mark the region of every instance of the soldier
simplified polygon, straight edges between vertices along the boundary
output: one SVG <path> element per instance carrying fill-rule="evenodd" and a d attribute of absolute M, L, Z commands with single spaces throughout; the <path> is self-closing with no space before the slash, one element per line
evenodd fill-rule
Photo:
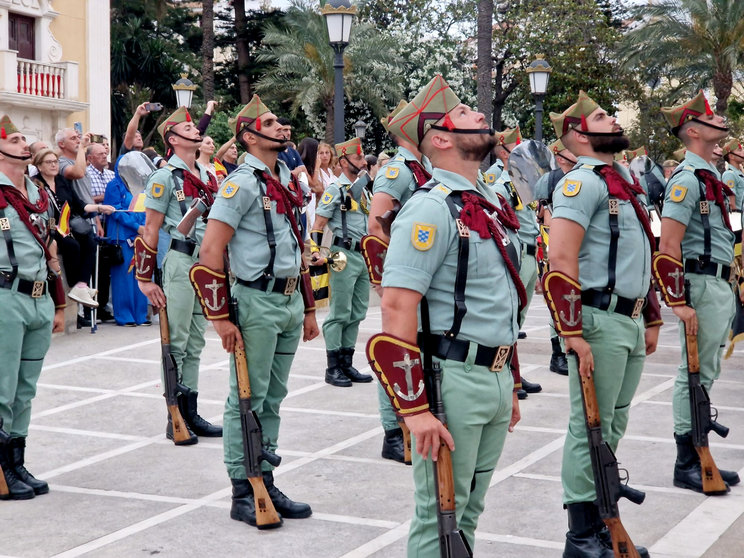
<path fill-rule="evenodd" d="M 365 318 L 369 300 L 370 283 L 365 262 L 361 254 L 361 239 L 366 234 L 370 200 L 369 190 L 365 187 L 352 188 L 352 184 L 366 166 L 360 139 L 355 138 L 344 143 L 336 144 L 335 149 L 342 172 L 338 179 L 327 188 L 316 209 L 316 216 L 310 236 L 311 242 L 312 264 L 317 265 L 320 261 L 319 248 L 321 244 L 324 226 L 328 225 L 333 235 L 332 245 L 347 256 L 347 266 L 341 271 L 332 271 L 330 277 L 330 311 L 322 327 L 326 347 L 328 368 L 326 369 L 325 382 L 340 387 L 351 387 L 353 382 L 370 383 L 373 376 L 360 373 L 353 365 L 353 358 L 360 322 Z"/>
<path fill-rule="evenodd" d="M 413 363 L 405 375 L 397 375 L 395 365 L 382 370 L 375 365 L 416 441 L 416 452 L 413 457 L 416 507 L 409 534 L 408 557 L 439 556 L 436 489 L 427 455 L 437 460 L 441 442 L 455 451 L 451 453 L 458 523 L 471 547 L 490 481 L 507 435 L 519 419 L 519 404 L 507 363 L 510 348 L 517 340 L 519 308 L 526 298 L 518 273 L 519 257 L 516 235 L 505 231 L 517 229 L 517 218 L 504 199 L 478 184 L 479 166 L 493 147 L 494 139 L 484 117 L 460 102 L 441 76 L 436 76 L 395 119 L 402 135 L 432 161 L 433 180 L 405 206 L 393 224 L 382 285 L 383 338 L 389 339 L 388 348 Z M 447 428 L 429 412 L 426 390 L 419 389 L 424 375 L 420 362 L 430 359 L 442 365 L 442 394 Z M 410 386 L 407 391 L 387 381 L 398 377 L 397 383 Z M 367 356 L 374 358 L 371 339 Z M 421 326 L 416 321 L 420 302 Z"/>
<path fill-rule="evenodd" d="M 718 172 L 710 162 L 715 148 L 728 132 L 724 118 L 713 113 L 701 90 L 693 99 L 678 106 L 661 109 L 673 133 L 684 143 L 687 151 L 681 165 L 669 180 L 664 203 L 659 253 L 655 259 L 655 269 L 660 257 L 666 261 L 665 272 L 656 274 L 666 302 L 685 326 L 680 328 L 680 344 L 685 347 L 685 328 L 691 334 L 697 334 L 701 384 L 710 392 L 721 371 L 721 357 L 735 310 L 734 296 L 729 279 L 734 253 L 734 237 L 728 215 L 728 187 L 720 181 Z M 702 492 L 701 467 L 699 457 L 692 443 L 692 428 L 686 352 L 683 348 L 673 395 L 674 436 L 677 446 L 677 457 L 674 468 L 674 486 Z M 740 482 L 736 471 L 719 470 L 723 479 L 731 486 Z M 689 281 L 689 306 L 685 296 L 685 283 Z"/>
<path fill-rule="evenodd" d="M 226 350 L 231 353 L 238 347 L 245 350 L 251 390 L 251 407 L 259 418 L 266 450 L 273 452 L 277 449 L 280 419 L 279 408 L 288 391 L 287 385 L 290 369 L 301 335 L 306 342 L 318 335 L 312 291 L 306 269 L 302 269 L 303 241 L 299 230 L 296 210 L 302 206 L 302 193 L 298 183 L 278 154 L 286 148 L 287 141 L 274 114 L 255 95 L 233 121 L 236 140 L 247 152 L 244 163 L 226 178 L 211 210 L 199 261 L 191 270 L 192 284 L 201 302 L 207 319 L 211 320 Z M 256 526 L 256 514 L 252 488 L 245 469 L 238 391 L 234 363 L 231 359 L 230 390 L 224 413 L 224 460 L 233 488 L 230 518 Z M 263 479 L 274 506 L 283 518 L 307 518 L 313 512 L 308 504 L 292 501 L 274 485 L 273 467 L 263 460 Z M 223 256 L 226 246 L 229 250 L 230 267 L 236 278 L 231 292 L 238 302 L 240 329 L 228 319 L 226 277 Z"/>
<path fill-rule="evenodd" d="M 722 177 L 722 181 L 735 193 L 735 206 L 731 209 L 741 211 L 744 200 L 744 173 L 742 170 L 742 163 L 744 163 L 744 148 L 738 139 L 734 139 L 723 145 L 723 154 L 726 164 L 726 170 Z"/>
<path fill-rule="evenodd" d="M 52 333 L 64 331 L 64 315 L 65 297 L 54 243 L 48 248 L 51 215 L 48 195 L 23 174 L 32 159 L 25 136 L 18 130 L 8 116 L 4 115 L 0 120 L 0 229 L 4 238 L 0 243 L 0 317 L 0 351 L 3 361 L 0 383 L 0 478 L 8 488 L 0 493 L 0 499 L 21 500 L 48 493 L 49 487 L 46 482 L 35 478 L 24 466 L 26 441 L 31 415 L 31 404 L 45 356 L 50 346 Z"/>
<path fill-rule="evenodd" d="M 197 299 L 190 287 L 188 273 L 191 266 L 197 259 L 205 228 L 204 220 L 198 219 L 192 236 L 187 237 L 176 228 L 194 198 L 201 198 L 210 206 L 217 191 L 216 180 L 207 170 L 196 162 L 196 152 L 201 142 L 201 137 L 187 110 L 183 106 L 168 117 L 158 128 L 167 148 L 172 148 L 174 155 L 170 157 L 166 166 L 157 170 L 150 176 L 145 192 L 146 223 L 143 235 L 135 239 L 136 276 L 140 289 L 156 309 L 166 305 L 170 332 L 171 351 L 180 374 L 179 382 L 188 389 L 178 397 L 181 413 L 192 435 L 178 446 L 197 443 L 197 436 L 222 437 L 222 427 L 213 425 L 199 415 L 197 405 L 200 355 L 205 345 L 206 322 Z M 156 264 L 157 250 L 160 228 L 171 236 L 170 247 L 163 262 L 162 288 L 152 280 Z M 171 417 L 169 413 L 165 436 L 173 440 Z"/>
<path fill-rule="evenodd" d="M 627 150 L 628 163 L 632 163 L 637 157 L 645 157 L 646 159 L 642 168 L 639 173 L 638 179 L 648 198 L 647 205 L 650 209 L 653 205 L 660 206 L 663 201 L 663 197 L 666 183 L 666 179 L 662 168 L 651 159 L 644 145 L 634 150 Z"/>
<path fill-rule="evenodd" d="M 510 178 L 508 164 L 508 158 L 514 148 L 521 143 L 522 137 L 518 126 L 513 129 L 508 129 L 496 133 L 497 143 L 493 150 L 500 164 L 494 164 L 487 170 L 485 175 L 486 183 L 493 188 L 495 192 L 503 196 L 515 211 L 520 224 L 518 235 L 521 247 L 520 269 L 519 274 L 527 294 L 527 302 L 520 312 L 519 321 L 520 328 L 522 327 L 534 292 L 537 279 L 537 238 L 539 231 L 536 215 L 533 207 L 523 204 Z M 511 363 L 515 367 L 521 381 L 515 385 L 520 399 L 526 398 L 528 393 L 539 393 L 542 389 L 541 384 L 528 381 L 521 374 L 519 369 L 518 354 L 515 348 Z M 526 337 L 526 333 L 520 331 L 518 337 L 521 339 Z"/>
<path fill-rule="evenodd" d="M 655 242 L 643 200 L 645 193 L 623 165 L 613 161 L 613 156 L 628 147 L 628 140 L 618 123 L 582 91 L 577 102 L 561 114 L 550 114 L 558 139 L 578 157 L 577 164 L 558 184 L 554 193 L 550 237 L 550 271 L 543 279 L 544 292 L 557 330 L 564 340 L 566 351 L 574 351 L 578 357 L 569 359 L 570 420 L 563 453 L 562 481 L 569 528 L 563 558 L 613 556 L 610 536 L 595 504 L 596 493 L 586 429 L 579 374 L 594 378 L 604 440 L 615 450 L 627 427 L 631 400 L 639 383 L 645 357 L 656 349 L 661 320 L 657 300 L 651 286 L 651 256 Z M 647 550 L 640 548 L 639 555 L 648 556 Z"/>

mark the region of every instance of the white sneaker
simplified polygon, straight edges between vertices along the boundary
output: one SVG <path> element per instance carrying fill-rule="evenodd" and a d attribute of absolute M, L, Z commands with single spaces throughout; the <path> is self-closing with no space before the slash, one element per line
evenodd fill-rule
<path fill-rule="evenodd" d="M 68 297 L 75 301 L 76 301 L 85 306 L 96 308 L 98 307 L 98 303 L 92 298 L 89 291 L 87 287 L 73 287 L 68 293 Z"/>
<path fill-rule="evenodd" d="M 98 291 L 99 290 L 88 287 L 87 289 L 89 293 L 91 298 L 95 299 L 97 294 L 98 294 Z"/>

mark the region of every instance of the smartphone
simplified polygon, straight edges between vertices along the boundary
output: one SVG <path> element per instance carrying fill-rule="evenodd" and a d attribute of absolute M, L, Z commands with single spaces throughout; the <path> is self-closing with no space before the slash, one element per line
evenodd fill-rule
<path fill-rule="evenodd" d="M 74 125 L 74 129 L 82 138 L 83 132 L 82 123 L 80 122 L 75 122 Z"/>
<path fill-rule="evenodd" d="M 146 103 L 145 107 L 148 112 L 160 111 L 163 107 L 162 104 L 158 103 Z"/>
<path fill-rule="evenodd" d="M 91 134 L 91 143 L 102 143 L 102 136 L 98 134 Z"/>

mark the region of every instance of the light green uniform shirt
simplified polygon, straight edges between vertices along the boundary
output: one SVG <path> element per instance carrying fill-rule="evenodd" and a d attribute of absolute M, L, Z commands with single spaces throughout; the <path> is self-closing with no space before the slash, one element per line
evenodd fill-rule
<path fill-rule="evenodd" d="M 398 147 L 396 156 L 394 157 L 378 170 L 373 186 L 373 194 L 380 192 L 385 193 L 400 202 L 401 206 L 405 204 L 411 196 L 417 187 L 414 175 L 410 168 L 406 165 L 406 161 L 418 161 L 410 151 L 403 147 Z M 431 174 L 431 165 L 426 157 L 422 157 L 421 165 Z"/>
<path fill-rule="evenodd" d="M 262 196 L 266 196 L 266 186 L 259 181 L 254 173 L 257 170 L 269 172 L 269 168 L 254 156 L 247 154 L 244 162 L 232 173 L 225 178 L 209 214 L 209 219 L 224 222 L 236 231 L 229 243 L 230 264 L 233 271 L 238 278 L 248 281 L 252 281 L 261 277 L 270 260 L 270 251 L 267 238 Z M 271 221 L 276 242 L 274 268 L 274 276 L 278 278 L 295 277 L 300 274 L 301 254 L 298 242 L 292 230 L 288 214 L 277 213 L 277 202 L 271 200 Z M 277 166 L 280 183 L 285 186 L 290 183 L 290 172 L 284 161 L 278 160 Z"/>
<path fill-rule="evenodd" d="M 553 193 L 553 219 L 567 219 L 579 224 L 586 231 L 579 252 L 579 279 L 582 289 L 604 289 L 608 284 L 608 262 L 610 250 L 610 223 L 608 187 L 603 179 L 591 169 L 605 164 L 591 157 L 580 156 L 576 166 L 559 181 Z M 647 237 L 630 200 L 619 200 L 618 224 L 619 228 L 615 274 L 616 280 L 614 292 L 618 295 L 629 298 L 646 297 L 650 282 L 650 247 Z M 627 182 L 633 182 L 629 170 L 615 162 L 613 166 Z M 644 195 L 640 194 L 636 197 L 642 205 Z"/>
<path fill-rule="evenodd" d="M 704 229 L 700 212 L 700 187 L 705 193 L 705 185 L 700 182 L 694 173 L 694 169 L 702 169 L 712 172 L 717 179 L 720 175 L 715 168 L 699 156 L 687 150 L 685 158 L 680 166 L 682 168 L 670 178 L 667 184 L 662 217 L 667 217 L 679 222 L 687 227 L 682 241 L 682 259 L 696 259 L 704 254 Z M 728 266 L 733 260 L 734 233 L 726 227 L 719 207 L 712 201 L 708 204 L 709 210 L 708 216 L 711 238 L 711 260 Z"/>
<path fill-rule="evenodd" d="M 183 191 L 183 182 L 178 178 L 178 189 L 176 185 L 176 178 L 172 171 L 177 168 L 189 172 L 187 165 L 175 154 L 168 161 L 168 165 L 157 170 L 149 177 L 145 192 L 145 208 L 157 211 L 166 215 L 161 228 L 175 239 L 183 240 L 187 238 L 175 228 L 183 216 L 176 193 L 177 189 Z M 197 219 L 194 234 L 196 243 L 201 244 L 206 226 L 202 219 Z M 200 179 L 205 185 L 209 178 L 207 170 L 196 163 Z M 190 207 L 192 197 L 183 195 L 186 209 Z"/>
<path fill-rule="evenodd" d="M 432 178 L 440 183 L 427 193 L 416 194 L 416 202 L 405 205 L 392 225 L 390 246 L 386 257 L 382 286 L 411 289 L 425 295 L 428 301 L 432 334 L 440 334 L 450 329 L 453 321 L 454 290 L 458 256 L 458 235 L 456 223 L 445 201 L 450 191 L 476 191 L 475 187 L 461 175 L 435 168 Z M 518 295 L 508 270 L 493 239 L 480 237 L 478 233 L 472 231 L 469 239 L 468 270 L 465 294 L 467 310 L 458 337 L 490 347 L 513 344 L 517 340 Z M 500 205 L 495 195 L 487 189 L 477 188 L 493 204 Z M 509 235 L 509 243 L 516 243 L 516 236 Z"/>
<path fill-rule="evenodd" d="M 23 222 L 14 208 L 10 204 L 4 209 L 5 217 L 9 223 L 13 244 L 13 249 L 18 266 L 18 277 L 24 279 L 32 281 L 45 281 L 48 273 L 44 251 L 31 232 Z M 4 236 L 0 234 L 0 271 L 11 273 L 12 269 Z M 39 189 L 28 177 L 24 177 L 30 203 L 36 203 L 39 198 Z M 49 218 L 49 212 L 38 214 L 31 214 L 32 220 L 39 219 L 44 221 L 43 229 L 46 229 Z M 8 177 L 0 172 L 0 184 L 14 186 Z"/>
<path fill-rule="evenodd" d="M 536 246 L 536 238 L 539 233 L 539 229 L 535 212 L 527 205 L 523 203 L 519 195 L 513 185 L 508 171 L 504 169 L 502 165 L 495 164 L 487 170 L 485 175 L 487 184 L 497 193 L 502 195 L 512 207 L 515 211 L 520 225 L 518 232 L 518 236 L 520 243 L 524 246 Z M 490 181 L 493 176 L 496 180 Z"/>
<path fill-rule="evenodd" d="M 342 173 L 335 182 L 328 186 L 316 209 L 316 215 L 328 219 L 328 226 L 336 238 L 343 238 L 341 213 L 342 189 L 345 195 L 350 189 L 352 182 Z M 370 206 L 370 198 L 368 188 L 363 188 L 356 198 L 352 198 L 352 207 L 347 211 L 346 219 L 348 235 L 352 241 L 360 241 L 367 233 L 367 223 Z"/>
<path fill-rule="evenodd" d="M 740 211 L 744 202 L 744 173 L 738 168 L 726 163 L 726 170 L 723 174 L 722 181 L 734 191 L 736 200 L 735 204 L 735 208 Z"/>

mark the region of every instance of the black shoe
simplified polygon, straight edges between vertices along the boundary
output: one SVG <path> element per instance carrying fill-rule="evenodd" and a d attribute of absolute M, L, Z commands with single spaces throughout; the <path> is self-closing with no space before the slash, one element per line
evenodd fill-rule
<path fill-rule="evenodd" d="M 248 480 L 244 479 L 231 479 L 232 487 L 232 500 L 231 504 L 230 517 L 235 520 L 244 522 L 260 529 L 269 529 L 281 527 L 283 522 L 280 516 L 278 522 L 259 526 L 257 525 L 254 499 L 252 486 Z"/>
<path fill-rule="evenodd" d="M 313 513 L 309 504 L 293 501 L 280 491 L 274 484 L 273 472 L 268 471 L 263 471 L 263 479 L 271 500 L 276 510 L 282 517 L 292 519 L 300 519 L 309 517 Z"/>
<path fill-rule="evenodd" d="M 723 495 L 730 491 L 728 484 L 725 484 L 725 490 L 703 492 L 702 469 L 699 457 L 692 442 L 692 438 L 691 434 L 679 435 L 675 433 L 674 436 L 677 447 L 677 457 L 674 467 L 673 482 L 674 486 L 681 488 L 689 489 L 699 493 L 704 493 L 708 495 Z M 738 474 L 731 472 L 726 473 L 736 475 L 735 479 L 738 483 Z"/>
<path fill-rule="evenodd" d="M 185 439 L 177 442 L 174 437 L 172 419 L 172 418 L 169 412 L 167 418 L 166 435 L 167 439 L 174 441 L 174 444 L 178 446 L 192 445 L 198 443 L 198 438 L 190 428 L 186 420 L 182 417 L 182 422 L 181 427 L 185 429 L 189 436 Z"/>
<path fill-rule="evenodd" d="M 340 360 L 340 364 L 343 374 L 353 382 L 362 383 L 367 383 L 372 382 L 373 379 L 371 375 L 361 374 L 353 365 L 353 356 L 355 349 L 353 348 L 343 348 L 339 350 Z"/>
<path fill-rule="evenodd" d="M 49 486 L 47 482 L 35 478 L 24 466 L 26 441 L 26 437 L 16 437 L 11 439 L 8 445 L 11 453 L 12 465 L 20 480 L 33 489 L 35 496 L 49 493 Z"/>
<path fill-rule="evenodd" d="M 551 371 L 561 375 L 568 376 L 568 365 L 565 353 L 561 350 L 559 338 L 557 336 L 551 338 L 552 352 L 549 369 Z"/>
<path fill-rule="evenodd" d="M 223 427 L 211 424 L 199 415 L 197 405 L 198 392 L 189 389 L 185 389 L 178 398 L 182 415 L 190 430 L 198 436 L 209 437 L 222 437 L 223 433 Z"/>
<path fill-rule="evenodd" d="M 341 367 L 341 362 L 340 351 L 336 350 L 337 351 L 327 351 L 327 362 L 328 366 L 325 375 L 325 382 L 336 387 L 352 387 L 352 382 L 344 373 Z"/>
<path fill-rule="evenodd" d="M 598 537 L 595 531 L 595 523 L 598 518 L 596 506 L 591 502 L 582 502 L 567 505 L 569 531 L 566 534 L 566 540 L 564 548 L 563 558 L 614 558 L 614 552 L 606 547 Z"/>
<path fill-rule="evenodd" d="M 85 318 L 83 317 L 78 315 L 77 318 L 77 329 L 79 329 L 91 327 L 91 319 L 89 318 Z"/>
<path fill-rule="evenodd" d="M 531 382 L 527 380 L 522 375 L 521 381 L 522 385 L 522 389 L 527 393 L 537 393 L 541 392 L 542 388 L 540 384 Z"/>
<path fill-rule="evenodd" d="M 12 453 L 12 449 L 9 442 L 5 444 L 0 444 L 0 466 L 8 490 L 7 494 L 0 495 L 0 500 L 23 500 L 35 498 L 35 493 L 33 488 L 20 479 L 13 466 Z"/>
<path fill-rule="evenodd" d="M 101 321 L 102 323 L 109 322 L 114 320 L 114 316 L 107 311 L 105 310 L 98 310 L 97 315 L 97 319 Z"/>
<path fill-rule="evenodd" d="M 526 338 L 527 336 L 526 332 L 522 331 L 519 331 L 518 334 L 518 340 L 521 340 Z"/>
<path fill-rule="evenodd" d="M 527 392 L 523 389 L 519 388 L 521 389 L 517 389 L 517 395 L 519 400 L 523 400 L 527 398 L 528 396 Z"/>
<path fill-rule="evenodd" d="M 393 460 L 402 463 L 406 463 L 405 459 L 404 440 L 401 428 L 395 428 L 390 430 L 386 430 L 383 441 L 381 455 L 383 458 Z"/>

